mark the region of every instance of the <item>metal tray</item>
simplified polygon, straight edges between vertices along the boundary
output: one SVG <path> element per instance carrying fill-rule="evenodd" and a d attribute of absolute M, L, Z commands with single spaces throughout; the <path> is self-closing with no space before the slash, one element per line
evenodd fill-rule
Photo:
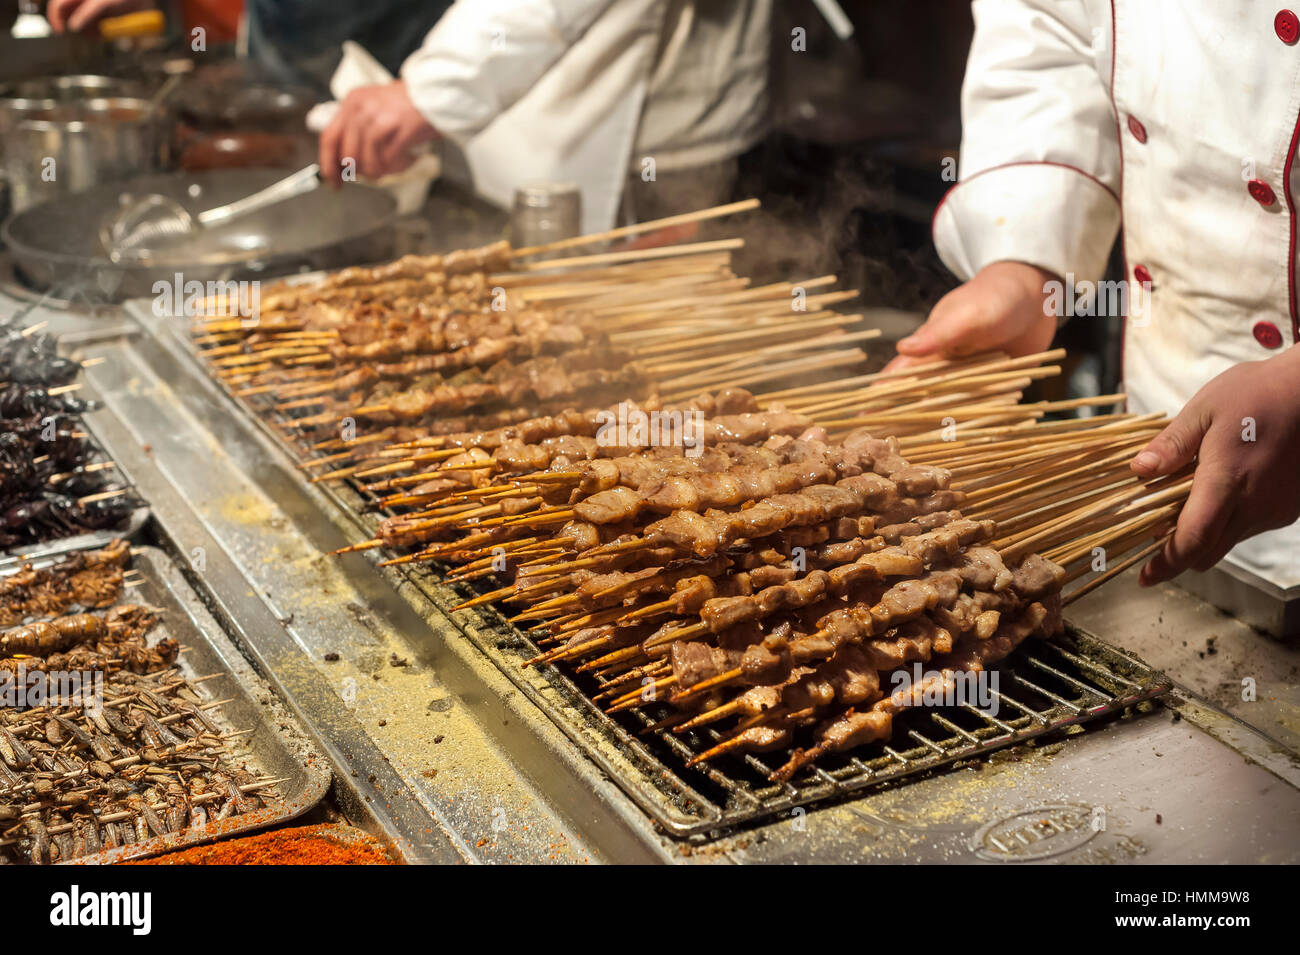
<path fill-rule="evenodd" d="M 206 699 L 231 699 L 212 713 L 214 721 L 233 730 L 254 730 L 243 739 L 233 755 L 252 770 L 282 780 L 275 788 L 278 798 L 272 806 L 212 823 L 200 830 L 187 829 L 78 858 L 60 864 L 110 864 L 175 850 L 293 820 L 317 804 L 329 789 L 331 774 L 326 761 L 316 754 L 294 718 L 230 642 L 168 555 L 155 547 L 134 547 L 132 565 L 144 579 L 141 585 L 131 588 L 129 599 L 159 607 L 165 612 L 152 637 L 173 636 L 184 648 L 176 663 L 184 676 L 192 677 L 220 674 L 195 688 Z"/>
<path fill-rule="evenodd" d="M 1274 637 L 1289 640 L 1300 638 L 1300 585 L 1284 589 L 1235 564 L 1228 558 L 1206 572 L 1189 571 L 1181 575 L 1174 584 L 1255 628 Z"/>
<path fill-rule="evenodd" d="M 394 857 L 390 850 L 367 832 L 354 826 L 343 823 L 324 823 L 305 827 L 311 829 L 311 834 L 314 838 L 334 845 L 346 851 L 363 850 L 371 850 L 381 854 L 385 857 L 383 862 L 347 863 L 370 865 L 374 864 L 389 865 L 400 864 L 400 860 Z M 192 861 L 174 858 L 169 854 L 155 858 L 152 863 L 158 865 L 226 865 L 231 863 L 212 861 Z M 257 835 L 250 836 L 242 838 L 255 839 Z M 282 863 L 286 864 L 308 864 L 306 863 Z"/>
<path fill-rule="evenodd" d="M 99 549 L 117 539 L 138 540 L 150 516 L 149 508 L 142 504 L 135 508 L 125 526 L 115 529 L 93 531 L 71 537 L 58 538 L 30 545 L 18 545 L 7 550 L 0 550 L 0 574 L 29 562 L 38 563 L 48 558 L 61 556 L 75 551 Z"/>

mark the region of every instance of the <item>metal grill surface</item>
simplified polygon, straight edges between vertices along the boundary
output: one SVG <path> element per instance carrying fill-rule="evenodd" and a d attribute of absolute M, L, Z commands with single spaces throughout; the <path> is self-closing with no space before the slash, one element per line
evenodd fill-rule
<path fill-rule="evenodd" d="M 991 695 L 997 705 L 982 712 L 973 705 L 919 708 L 896 715 L 891 739 L 841 754 L 829 754 L 785 783 L 769 782 L 770 773 L 788 759 L 789 750 L 728 756 L 687 769 L 690 759 L 722 740 L 722 733 L 706 726 L 680 735 L 656 725 L 671 712 L 667 703 L 653 702 L 610 716 L 591 700 L 605 685 L 599 677 L 572 674 L 558 666 L 524 668 L 525 661 L 543 652 L 530 636 L 489 605 L 451 615 L 448 608 L 490 587 L 445 581 L 441 564 L 409 564 L 387 568 L 397 576 L 410 581 L 591 759 L 667 832 L 676 837 L 705 836 L 790 813 L 794 808 L 840 798 L 883 783 L 976 759 L 998 749 L 1117 713 L 1171 689 L 1165 675 L 1072 626 L 1060 638 L 1027 641 L 997 667 L 998 681 Z M 293 439 L 293 418 L 276 409 L 268 396 L 245 399 L 230 395 L 233 403 L 298 462 L 325 455 Z M 379 498 L 354 481 L 316 486 L 363 527 L 375 533 L 381 520 L 397 513 L 377 506 Z"/>

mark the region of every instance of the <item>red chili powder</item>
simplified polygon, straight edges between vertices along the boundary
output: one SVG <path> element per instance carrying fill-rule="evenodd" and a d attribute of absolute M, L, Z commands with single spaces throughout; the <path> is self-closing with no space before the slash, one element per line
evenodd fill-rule
<path fill-rule="evenodd" d="M 311 826 L 283 829 L 253 836 L 220 842 L 126 863 L 145 865 L 394 865 L 377 840 L 358 830 L 344 830 L 336 825 L 322 824 Z M 340 830 L 349 832 L 346 842 L 339 838 Z"/>

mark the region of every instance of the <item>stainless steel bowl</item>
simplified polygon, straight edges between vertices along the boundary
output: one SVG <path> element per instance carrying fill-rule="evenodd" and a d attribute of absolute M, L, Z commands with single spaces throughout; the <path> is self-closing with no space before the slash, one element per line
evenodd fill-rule
<path fill-rule="evenodd" d="M 131 97 L 103 97 L 71 102 L 48 99 L 13 99 L 0 102 L 0 175 L 10 188 L 12 211 L 17 212 L 44 201 L 155 170 L 160 138 L 159 122 L 148 101 Z"/>

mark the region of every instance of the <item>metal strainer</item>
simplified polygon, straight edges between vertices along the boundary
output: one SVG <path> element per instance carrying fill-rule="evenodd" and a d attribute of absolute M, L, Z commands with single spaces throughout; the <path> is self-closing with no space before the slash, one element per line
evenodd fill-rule
<path fill-rule="evenodd" d="M 156 193 L 140 196 L 124 196 L 121 206 L 101 224 L 100 239 L 112 262 L 148 261 L 159 249 L 191 235 L 198 230 L 219 226 L 272 205 L 313 190 L 320 183 L 319 166 L 314 163 L 259 191 L 236 201 L 193 215 L 176 199 Z"/>

